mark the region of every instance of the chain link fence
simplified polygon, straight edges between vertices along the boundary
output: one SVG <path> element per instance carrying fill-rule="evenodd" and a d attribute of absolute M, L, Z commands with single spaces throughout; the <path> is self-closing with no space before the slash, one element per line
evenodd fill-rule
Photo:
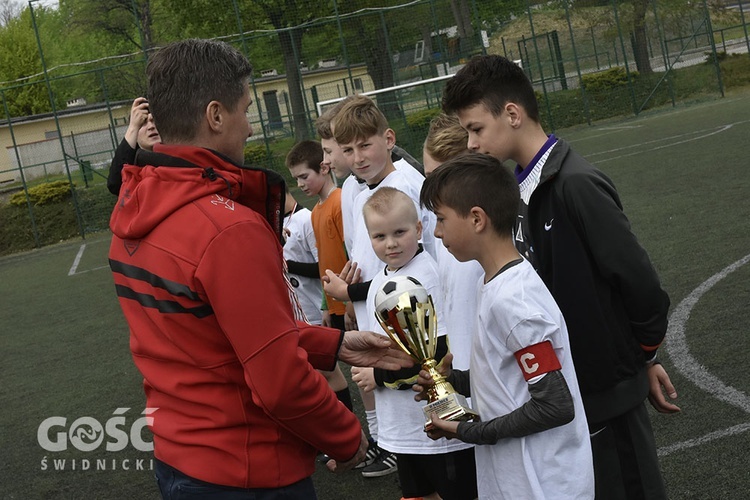
<path fill-rule="evenodd" d="M 724 95 L 727 63 L 746 64 L 750 42 L 743 3 L 727 7 L 700 2 L 671 3 L 654 0 L 595 2 L 586 8 L 563 1 L 544 4 L 520 3 L 514 17 L 502 3 L 473 0 L 418 0 L 399 6 L 353 10 L 358 2 L 336 4 L 316 19 L 272 30 L 246 31 L 235 0 L 204 13 L 206 25 L 223 26 L 226 31 L 213 33 L 244 52 L 256 68 L 250 86 L 255 100 L 247 116 L 255 130 L 246 147 L 246 163 L 274 168 L 286 176 L 283 158 L 296 141 L 314 136 L 314 122 L 325 103 L 356 93 L 371 93 L 397 133 L 398 144 L 419 159 L 429 120 L 439 111 L 443 82 L 473 55 L 488 53 L 502 54 L 520 64 L 538 91 L 543 123 L 548 131 L 616 116 L 635 115 L 653 107 Z M 0 137 L 7 151 L 0 159 L 0 254 L 36 247 L 106 229 L 115 198 L 105 188 L 112 153 L 124 136 L 133 98 L 145 94 L 145 68 L 148 50 L 80 66 L 68 65 L 64 70 L 48 71 L 34 79 L 1 88 Z M 55 181 L 65 181 L 70 195 L 62 202 L 45 205 L 36 200 L 34 188 Z M 44 96 L 50 108 L 30 111 L 24 104 L 34 96 Z M 747 77 L 734 75 L 731 84 L 750 84 Z M 227 17 L 227 11 L 236 13 L 236 23 L 219 21 Z M 150 36 L 158 38 L 158 31 L 149 29 Z"/>

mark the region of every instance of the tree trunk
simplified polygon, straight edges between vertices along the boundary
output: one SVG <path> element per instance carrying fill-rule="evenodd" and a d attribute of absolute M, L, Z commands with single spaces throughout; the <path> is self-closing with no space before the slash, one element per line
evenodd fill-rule
<path fill-rule="evenodd" d="M 368 41 L 364 51 L 366 58 L 366 65 L 376 89 L 383 89 L 394 85 L 394 71 L 392 58 L 387 48 L 388 46 L 385 33 L 383 29 L 376 29 L 375 36 Z M 379 108 L 389 120 L 401 117 L 400 107 L 397 101 L 397 97 L 395 92 L 388 92 L 379 95 L 377 100 Z"/>
<path fill-rule="evenodd" d="M 452 12 L 456 23 L 459 40 L 459 47 L 461 56 L 465 57 L 471 52 L 474 32 L 471 20 L 471 13 L 469 4 L 467 0 L 451 0 L 450 3 Z"/>
<path fill-rule="evenodd" d="M 648 7 L 648 0 L 634 0 L 633 5 L 634 9 L 632 41 L 635 61 L 637 69 L 641 74 L 645 75 L 653 73 L 648 52 L 648 39 L 646 29 L 646 22 L 645 20 Z"/>
<path fill-rule="evenodd" d="M 298 142 L 309 138 L 308 122 L 298 64 L 300 56 L 301 35 L 299 31 L 295 29 L 293 30 L 283 30 L 277 31 L 278 36 L 285 62 L 285 70 L 288 89 L 291 106 L 291 120 L 294 131 L 295 139 Z"/>

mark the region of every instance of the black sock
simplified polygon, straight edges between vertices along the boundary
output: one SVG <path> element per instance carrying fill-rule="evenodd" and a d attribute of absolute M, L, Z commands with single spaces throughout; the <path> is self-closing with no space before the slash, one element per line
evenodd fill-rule
<path fill-rule="evenodd" d="M 335 393 L 339 401 L 343 403 L 349 410 L 353 412 L 353 406 L 351 396 L 348 387 Z"/>

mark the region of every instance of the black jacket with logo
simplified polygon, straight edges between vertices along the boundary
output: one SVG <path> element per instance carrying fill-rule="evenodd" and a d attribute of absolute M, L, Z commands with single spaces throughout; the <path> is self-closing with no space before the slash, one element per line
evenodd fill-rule
<path fill-rule="evenodd" d="M 649 392 L 644 361 L 652 357 L 666 334 L 669 299 L 646 252 L 638 242 L 624 213 L 613 182 L 571 149 L 568 143 L 560 139 L 552 150 L 543 168 L 540 182 L 529 201 L 526 237 L 532 248 L 532 261 L 560 307 L 566 320 L 575 367 L 589 422 L 596 423 L 621 414 L 643 402 Z"/>

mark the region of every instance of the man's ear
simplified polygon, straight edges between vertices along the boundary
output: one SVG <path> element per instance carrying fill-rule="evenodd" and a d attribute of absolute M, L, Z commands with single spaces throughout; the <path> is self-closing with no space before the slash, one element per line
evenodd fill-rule
<path fill-rule="evenodd" d="M 224 106 L 219 101 L 210 101 L 206 107 L 205 114 L 205 118 L 210 130 L 216 133 L 221 133 L 223 130 L 226 123 L 225 110 Z"/>

